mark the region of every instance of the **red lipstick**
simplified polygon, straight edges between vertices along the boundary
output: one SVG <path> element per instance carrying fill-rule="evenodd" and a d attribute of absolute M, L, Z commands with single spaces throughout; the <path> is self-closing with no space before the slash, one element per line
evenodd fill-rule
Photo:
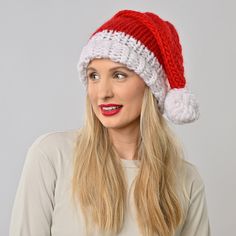
<path fill-rule="evenodd" d="M 119 104 L 100 104 L 99 106 L 101 109 L 102 114 L 106 116 L 111 116 L 116 114 L 122 109 L 123 105 Z"/>

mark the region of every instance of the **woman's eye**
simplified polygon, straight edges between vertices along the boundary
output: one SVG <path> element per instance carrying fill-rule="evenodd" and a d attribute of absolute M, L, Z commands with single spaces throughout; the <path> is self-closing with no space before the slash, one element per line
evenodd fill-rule
<path fill-rule="evenodd" d="M 93 79 L 95 78 L 93 77 L 97 75 L 94 73 L 90 73 L 88 76 L 88 78 L 92 80 L 96 80 L 97 79 Z"/>
<path fill-rule="evenodd" d="M 126 77 L 126 75 L 122 73 L 116 73 L 115 76 L 117 78 L 122 79 Z"/>

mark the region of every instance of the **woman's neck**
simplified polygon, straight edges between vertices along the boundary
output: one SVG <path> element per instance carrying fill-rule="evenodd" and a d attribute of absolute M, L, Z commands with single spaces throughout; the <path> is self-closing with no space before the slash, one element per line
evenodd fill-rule
<path fill-rule="evenodd" d="M 137 147 L 139 136 L 139 127 L 137 128 L 131 128 L 121 129 L 108 129 L 109 135 L 115 148 L 117 153 L 120 157 L 120 158 L 129 160 L 136 159 L 137 159 L 136 150 L 137 152 Z"/>

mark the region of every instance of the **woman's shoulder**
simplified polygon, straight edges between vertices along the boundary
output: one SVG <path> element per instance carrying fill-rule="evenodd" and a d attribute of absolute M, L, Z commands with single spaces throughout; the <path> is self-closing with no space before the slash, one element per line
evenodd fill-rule
<path fill-rule="evenodd" d="M 204 185 L 204 181 L 201 175 L 198 167 L 194 164 L 186 160 L 184 160 L 183 163 L 184 169 L 184 173 L 185 179 L 189 184 L 193 185 L 200 186 Z"/>
<path fill-rule="evenodd" d="M 30 146 L 32 147 L 37 146 L 40 148 L 46 149 L 48 148 L 55 147 L 59 147 L 60 145 L 71 144 L 71 143 L 76 141 L 76 138 L 79 130 L 77 129 L 70 129 L 72 130 L 56 131 L 55 131 L 44 133 L 41 134 L 36 137 Z"/>
<path fill-rule="evenodd" d="M 37 136 L 31 144 L 28 149 L 27 154 L 28 152 L 27 159 L 33 159 L 37 158 L 38 160 L 36 161 L 40 161 L 40 159 L 47 159 L 52 165 L 56 167 L 60 164 L 67 162 L 65 161 L 70 161 L 73 155 L 73 151 L 76 143 L 78 131 L 78 129 L 74 129 L 72 130 L 56 131 L 44 133 Z"/>
<path fill-rule="evenodd" d="M 204 180 L 201 174 L 200 173 L 199 168 L 194 164 L 186 160 L 184 160 L 183 165 L 182 175 L 184 183 L 184 186 L 187 192 L 184 193 L 187 193 L 187 199 L 191 200 L 189 201 L 191 202 L 195 195 L 196 196 L 198 194 L 204 194 L 205 188 Z"/>

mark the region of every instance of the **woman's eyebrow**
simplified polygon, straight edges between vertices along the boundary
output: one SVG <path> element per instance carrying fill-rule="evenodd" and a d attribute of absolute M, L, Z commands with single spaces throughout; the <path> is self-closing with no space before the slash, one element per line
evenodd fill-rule
<path fill-rule="evenodd" d="M 115 66 L 117 67 L 110 68 L 109 71 L 112 71 L 118 69 L 124 69 L 130 71 L 131 72 L 133 71 L 128 68 L 124 66 Z M 92 67 L 88 67 L 87 70 L 87 71 L 90 70 L 95 70 L 96 72 L 96 69 Z"/>

